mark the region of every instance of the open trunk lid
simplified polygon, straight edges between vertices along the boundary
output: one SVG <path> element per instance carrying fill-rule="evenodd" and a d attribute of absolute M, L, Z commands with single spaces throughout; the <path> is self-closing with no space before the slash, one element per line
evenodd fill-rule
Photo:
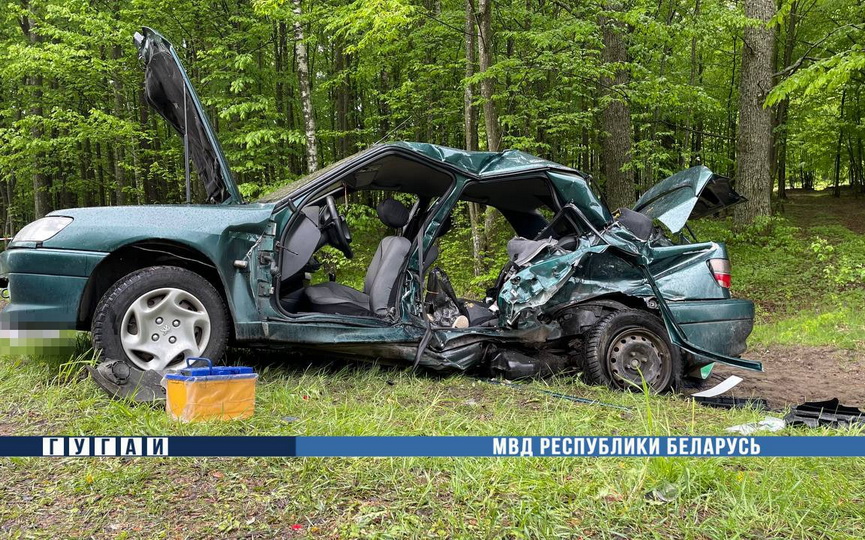
<path fill-rule="evenodd" d="M 170 124 L 182 137 L 188 132 L 189 155 L 206 190 L 207 201 L 211 203 L 243 203 L 242 198 L 228 166 L 226 159 L 203 107 L 171 43 L 154 30 L 144 27 L 141 33 L 136 32 L 133 39 L 145 68 L 145 97 L 148 104 Z"/>
<path fill-rule="evenodd" d="M 747 200 L 732 189 L 730 179 L 716 174 L 704 166 L 696 166 L 675 174 L 660 182 L 644 193 L 633 207 L 634 210 L 662 223 L 673 233 L 679 232 L 689 219 L 696 219 L 716 213 L 723 209 Z"/>

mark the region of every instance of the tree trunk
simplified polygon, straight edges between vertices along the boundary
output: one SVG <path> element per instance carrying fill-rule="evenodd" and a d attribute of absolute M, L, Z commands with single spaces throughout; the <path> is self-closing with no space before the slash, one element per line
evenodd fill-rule
<path fill-rule="evenodd" d="M 349 115 L 350 100 L 349 95 L 350 89 L 348 79 L 349 72 L 346 60 L 346 55 L 344 51 L 344 43 L 340 40 L 336 44 L 335 70 L 340 80 L 339 84 L 336 89 L 337 98 L 336 117 L 337 119 L 336 126 L 339 133 L 337 145 L 338 153 L 337 157 L 341 159 L 349 155 L 350 151 L 353 146 L 350 142 L 348 114 Z"/>
<path fill-rule="evenodd" d="M 776 144 L 775 151 L 777 162 L 778 195 L 780 199 L 786 199 L 786 178 L 788 127 L 789 108 L 790 102 L 789 98 L 785 98 L 778 105 L 776 117 L 777 121 Z M 788 15 L 788 21 L 785 36 L 781 68 L 785 69 L 789 67 L 793 60 L 793 52 L 796 40 L 796 30 L 798 2 L 793 2 Z"/>
<path fill-rule="evenodd" d="M 478 11 L 478 27 L 479 31 L 478 50 L 480 72 L 486 74 L 493 63 L 492 0 L 479 0 Z M 481 94 L 484 100 L 483 106 L 487 143 L 487 149 L 492 152 L 500 151 L 501 135 L 498 116 L 493 98 L 495 86 L 495 80 L 487 75 L 480 83 Z"/>
<path fill-rule="evenodd" d="M 833 197 L 840 197 L 840 160 L 841 148 L 843 137 L 843 127 L 841 124 L 843 123 L 846 98 L 846 89 L 842 91 L 842 96 L 839 114 L 839 119 L 838 138 L 835 155 L 834 168 L 834 178 Z"/>
<path fill-rule="evenodd" d="M 691 121 L 691 127 L 694 129 L 686 129 L 684 132 L 684 141 L 681 154 L 683 159 L 688 154 L 688 161 L 680 160 L 680 165 L 684 167 L 693 165 L 697 156 L 695 149 L 697 142 L 698 133 L 702 130 L 701 121 L 694 118 L 693 104 L 689 104 L 688 109 L 688 117 Z M 689 85 L 694 88 L 697 84 L 697 80 L 702 71 L 702 64 L 698 50 L 698 42 L 696 33 L 692 38 L 690 46 L 690 62 Z M 693 13 L 693 20 L 695 24 L 699 23 L 700 17 L 701 4 L 700 0 L 696 0 Z"/>
<path fill-rule="evenodd" d="M 287 118 L 285 114 L 286 100 L 285 68 L 286 62 L 286 22 L 274 22 L 272 31 L 273 37 L 275 87 L 274 91 L 276 112 L 277 126 L 284 135 L 286 128 Z M 287 159 L 288 149 L 283 139 L 278 146 L 278 171 L 276 175 L 281 181 L 285 176 L 287 168 Z"/>
<path fill-rule="evenodd" d="M 464 91 L 464 125 L 466 150 L 473 151 L 478 150 L 477 116 L 477 111 L 474 102 L 474 85 L 467 81 Z M 474 21 L 475 17 L 472 0 L 465 0 L 465 23 L 464 27 L 466 56 L 465 75 L 467 80 L 475 74 L 475 65 L 476 33 Z"/>
<path fill-rule="evenodd" d="M 45 216 L 50 210 L 49 187 L 47 178 L 42 169 L 44 156 L 42 153 L 36 153 L 34 157 L 32 179 L 34 198 L 34 214 L 37 219 Z M 39 141 L 42 137 L 41 119 L 43 115 L 42 99 L 43 93 L 43 78 L 41 74 L 27 76 L 27 83 L 32 89 L 32 105 L 29 110 L 29 115 L 36 120 L 30 130 L 30 135 L 33 141 Z M 32 46 L 36 47 L 40 40 L 40 36 L 34 31 L 32 21 L 28 15 L 24 15 L 20 20 L 21 29 Z M 30 5 L 28 0 L 22 0 L 22 9 L 29 10 Z"/>
<path fill-rule="evenodd" d="M 467 151 L 478 151 L 477 109 L 474 103 L 474 85 L 466 81 L 464 92 L 464 123 L 465 145 Z M 465 0 L 465 23 L 464 27 L 466 56 L 465 74 L 466 80 L 474 76 L 476 57 L 475 51 L 477 44 L 475 22 L 475 15 L 472 0 Z M 472 247 L 474 266 L 474 275 L 478 277 L 482 272 L 481 249 L 482 239 L 479 225 L 480 205 L 469 201 L 468 207 L 471 230 Z"/>
<path fill-rule="evenodd" d="M 147 131 L 149 128 L 150 119 L 149 106 L 146 101 L 143 88 L 137 91 L 138 99 L 138 109 L 139 129 L 141 133 L 138 142 L 138 151 L 140 158 L 139 162 L 141 171 L 142 194 L 144 204 L 158 202 L 158 196 L 152 171 L 153 159 L 151 142 Z"/>
<path fill-rule="evenodd" d="M 736 86 L 737 60 L 739 55 L 738 50 L 738 44 L 739 40 L 738 36 L 733 35 L 732 44 L 732 55 L 730 75 L 726 104 L 727 118 L 727 131 L 730 141 L 735 141 L 737 137 L 737 116 L 733 101 Z M 726 172 L 726 176 L 735 177 L 736 151 L 736 144 L 727 144 L 727 148 L 729 159 L 729 164 Z"/>
<path fill-rule="evenodd" d="M 775 12 L 774 0 L 745 0 L 745 15 L 760 22 L 759 26 L 749 26 L 744 29 L 743 38 L 739 107 L 739 124 L 737 140 L 737 163 L 736 188 L 748 201 L 736 207 L 735 217 L 738 223 L 751 223 L 756 217 L 771 215 L 770 203 L 773 179 L 771 175 L 772 113 L 770 109 L 763 106 L 767 95 L 772 87 L 774 31 L 765 27 Z"/>
<path fill-rule="evenodd" d="M 297 58 L 298 76 L 300 91 L 306 143 L 307 168 L 310 173 L 318 169 L 318 157 L 316 126 L 311 95 L 311 91 L 308 56 L 301 19 L 301 0 L 293 0 L 295 20 L 294 22 L 295 48 Z"/>
<path fill-rule="evenodd" d="M 97 202 L 98 206 L 105 206 L 107 202 L 107 199 L 105 191 L 105 178 L 102 155 L 102 143 L 96 142 L 94 146 L 95 151 L 94 154 L 94 160 L 93 162 L 96 168 L 96 176 L 98 193 L 97 194 Z"/>
<path fill-rule="evenodd" d="M 612 74 L 602 76 L 601 81 L 602 92 L 607 102 L 601 113 L 601 167 L 607 203 L 610 208 L 630 207 L 635 202 L 635 194 L 633 174 L 631 170 L 624 170 L 630 159 L 632 144 L 632 130 L 629 103 L 623 93 L 630 78 L 625 64 L 630 60 L 624 35 L 627 30 L 624 25 L 607 16 L 601 16 L 603 49 L 601 57 L 602 62 Z M 622 11 L 622 6 L 617 3 L 609 2 L 606 7 L 608 11 Z"/>
<path fill-rule="evenodd" d="M 122 141 L 118 139 L 113 146 L 114 154 L 114 173 L 117 204 L 122 205 L 127 204 L 127 196 L 126 189 L 127 185 L 125 169 L 125 153 Z M 114 107 L 114 116 L 121 119 L 123 116 L 124 103 L 122 75 L 119 70 L 113 74 Z M 122 52 L 119 45 L 115 45 L 112 50 L 112 58 L 116 66 L 122 56 Z"/>
<path fill-rule="evenodd" d="M 50 210 L 50 204 L 48 180 L 42 169 L 44 156 L 41 152 L 35 155 L 33 166 L 34 168 L 32 177 L 34 197 L 34 217 L 38 219 L 45 216 Z M 33 141 L 39 141 L 42 137 L 42 129 L 40 124 L 43 114 L 43 109 L 41 104 L 43 91 L 42 90 L 43 79 L 42 75 L 37 75 L 29 78 L 29 85 L 34 88 L 33 97 L 34 103 L 29 112 L 31 118 L 37 119 L 32 126 L 30 132 Z"/>
<path fill-rule="evenodd" d="M 483 271 L 482 258 L 482 232 L 480 229 L 480 204 L 469 201 L 468 207 L 471 230 L 472 249 L 473 259 L 473 270 L 475 276 L 479 276 Z"/>
<path fill-rule="evenodd" d="M 789 98 L 786 98 L 778 104 L 776 128 L 778 132 L 776 138 L 775 154 L 777 161 L 776 171 L 778 190 L 778 197 L 781 199 L 787 199 L 786 189 L 787 185 L 787 151 Z"/>

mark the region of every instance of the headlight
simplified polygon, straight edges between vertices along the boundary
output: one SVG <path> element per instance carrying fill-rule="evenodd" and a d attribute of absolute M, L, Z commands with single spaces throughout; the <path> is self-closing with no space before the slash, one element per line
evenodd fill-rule
<path fill-rule="evenodd" d="M 52 216 L 39 219 L 29 224 L 19 231 L 13 239 L 13 242 L 43 242 L 53 237 L 72 222 L 74 218 L 58 216 Z"/>

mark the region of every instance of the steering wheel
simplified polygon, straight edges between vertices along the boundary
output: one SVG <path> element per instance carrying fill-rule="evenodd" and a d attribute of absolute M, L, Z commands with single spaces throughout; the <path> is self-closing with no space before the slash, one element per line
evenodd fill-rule
<path fill-rule="evenodd" d="M 349 259 L 353 259 L 353 252 L 350 244 L 352 240 L 348 227 L 343 216 L 339 214 L 334 197 L 329 195 L 325 198 L 326 205 L 321 214 L 321 229 L 327 235 L 328 241 L 332 246 L 339 250 Z"/>

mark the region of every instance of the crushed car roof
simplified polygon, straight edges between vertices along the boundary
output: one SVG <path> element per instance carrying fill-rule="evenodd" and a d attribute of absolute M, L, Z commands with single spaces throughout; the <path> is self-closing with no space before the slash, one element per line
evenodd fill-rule
<path fill-rule="evenodd" d="M 579 171 L 551 161 L 546 160 L 519 150 L 507 150 L 500 152 L 467 151 L 428 143 L 410 142 L 401 141 L 386 144 L 381 146 L 399 147 L 407 149 L 460 170 L 472 176 L 483 177 L 497 176 L 540 169 L 550 169 L 567 170 L 582 175 Z"/>
<path fill-rule="evenodd" d="M 357 167 L 366 165 L 381 157 L 397 152 L 406 155 L 414 155 L 433 165 L 443 166 L 455 173 L 479 179 L 492 178 L 535 171 L 554 170 L 576 175 L 585 180 L 588 176 L 575 169 L 517 150 L 507 150 L 500 152 L 467 151 L 434 144 L 404 141 L 377 144 L 342 159 L 286 185 L 260 198 L 258 202 L 277 202 L 292 194 L 301 192 L 305 187 L 322 178 L 333 175 L 337 177 Z"/>

